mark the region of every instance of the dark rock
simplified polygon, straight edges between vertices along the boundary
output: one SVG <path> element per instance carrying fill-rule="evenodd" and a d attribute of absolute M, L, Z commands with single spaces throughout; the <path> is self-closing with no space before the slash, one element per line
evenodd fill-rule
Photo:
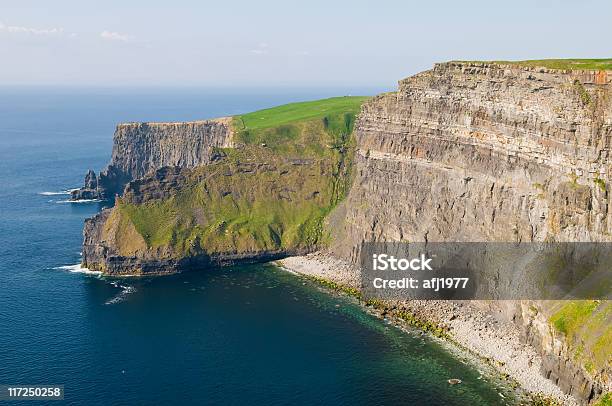
<path fill-rule="evenodd" d="M 92 170 L 90 169 L 87 173 L 85 177 L 85 184 L 84 188 L 87 189 L 96 190 L 98 186 L 98 182 L 96 173 Z"/>

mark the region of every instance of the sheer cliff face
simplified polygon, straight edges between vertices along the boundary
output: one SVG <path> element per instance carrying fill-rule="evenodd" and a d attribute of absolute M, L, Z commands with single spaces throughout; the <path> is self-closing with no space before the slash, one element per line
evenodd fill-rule
<path fill-rule="evenodd" d="M 230 147 L 232 143 L 232 133 L 231 118 L 219 118 L 221 119 L 190 122 L 166 123 L 127 123 L 118 125 L 114 135 L 114 142 L 111 161 L 107 168 L 103 170 L 94 182 L 95 174 L 88 173 L 86 178 L 85 187 L 73 193 L 73 198 L 111 198 L 116 194 L 120 194 L 127 183 L 132 180 L 141 178 L 160 168 L 167 166 L 194 167 L 210 162 L 213 147 Z"/>
<path fill-rule="evenodd" d="M 212 147 L 231 147 L 231 118 L 179 123 L 130 123 L 118 125 L 114 137 L 114 142 L 111 165 L 127 175 L 132 179 L 142 178 L 151 171 L 167 166 L 194 167 L 209 162 Z"/>
<path fill-rule="evenodd" d="M 397 92 L 380 95 L 365 104 L 356 124 L 357 147 L 354 182 L 346 200 L 328 219 L 335 236 L 331 252 L 358 264 L 360 243 L 369 241 L 610 241 L 612 228 L 612 214 L 610 210 L 610 174 L 612 163 L 609 153 L 612 134 L 612 74 L 604 72 L 575 72 L 468 63 L 443 63 L 432 69 L 401 81 Z M 586 327 L 571 338 L 552 329 L 547 319 L 564 304 L 514 302 L 503 304 L 483 304 L 522 326 L 526 340 L 540 350 L 544 359 L 543 373 L 567 392 L 582 400 L 589 400 L 609 387 L 610 368 L 605 359 L 593 368 L 594 341 L 609 338 L 609 302 L 598 310 L 604 321 L 597 336 Z M 535 306 L 541 310 L 535 314 L 530 309 Z M 586 375 L 583 364 L 592 368 Z"/>
<path fill-rule="evenodd" d="M 355 181 L 344 207 L 336 216 L 347 220 L 330 219 L 339 231 L 334 251 L 344 257 L 357 262 L 359 244 L 363 241 L 536 241 L 551 240 L 584 241 L 609 240 L 612 218 L 609 208 L 608 180 L 612 162 L 608 155 L 612 133 L 612 112 L 611 77 L 604 72 L 569 72 L 495 65 L 462 63 L 445 63 L 399 82 L 399 91 L 378 96 L 364 105 L 355 129 L 358 146 Z"/>

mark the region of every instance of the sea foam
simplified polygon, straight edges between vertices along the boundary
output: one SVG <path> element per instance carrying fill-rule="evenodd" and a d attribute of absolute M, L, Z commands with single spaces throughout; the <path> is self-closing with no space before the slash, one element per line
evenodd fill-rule
<path fill-rule="evenodd" d="M 79 190 L 79 188 L 71 188 L 73 189 L 68 189 L 61 191 L 48 191 L 40 192 L 37 194 L 46 196 L 65 195 L 70 195 L 72 191 Z"/>
<path fill-rule="evenodd" d="M 93 271 L 81 266 L 81 264 L 77 264 L 73 265 L 68 265 L 56 267 L 52 268 L 58 270 L 63 270 L 74 273 L 82 273 L 92 275 L 101 275 L 101 271 Z"/>
<path fill-rule="evenodd" d="M 62 191 L 60 192 L 40 192 L 39 195 L 49 196 L 60 195 L 67 195 L 71 193 L 66 191 Z"/>
<path fill-rule="evenodd" d="M 77 200 L 62 200 L 55 202 L 58 203 L 88 203 L 101 202 L 101 200 L 99 199 L 81 199 Z"/>
<path fill-rule="evenodd" d="M 117 282 L 111 282 L 111 283 L 114 287 L 121 288 L 121 293 L 120 291 L 117 295 L 105 302 L 106 305 L 109 305 L 119 303 L 127 299 L 127 296 L 132 293 L 136 292 L 136 288 L 132 286 L 130 286 L 122 285 Z"/>

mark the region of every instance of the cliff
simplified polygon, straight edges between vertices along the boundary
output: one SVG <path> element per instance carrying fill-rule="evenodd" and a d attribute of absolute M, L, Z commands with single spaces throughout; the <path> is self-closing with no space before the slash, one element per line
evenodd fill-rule
<path fill-rule="evenodd" d="M 596 74 L 481 64 L 445 63 L 400 82 L 398 91 L 376 97 L 363 106 L 355 131 L 358 147 L 356 162 L 357 176 L 346 204 L 348 221 L 341 225 L 349 239 L 339 238 L 336 252 L 355 261 L 358 253 L 352 249 L 364 241 L 378 240 L 399 241 L 598 241 L 610 239 L 611 215 L 608 188 L 611 161 L 608 156 L 612 131 L 612 101 L 610 94 L 612 74 L 601 84 L 595 84 Z"/>
<path fill-rule="evenodd" d="M 605 70 L 555 69 L 515 63 L 447 62 L 399 82 L 398 91 L 366 99 L 337 98 L 332 102 L 285 106 L 232 118 L 232 148 L 217 148 L 228 143 L 226 139 L 188 161 L 184 152 L 172 152 L 162 159 L 167 147 L 147 144 L 149 129 L 127 139 L 142 139 L 128 147 L 121 132 L 114 144 L 113 160 L 105 176 L 117 185 L 131 181 L 114 208 L 86 221 L 82 264 L 109 274 L 139 274 L 171 272 L 240 260 L 262 260 L 325 248 L 336 256 L 358 264 L 361 243 L 379 241 L 611 241 L 610 179 L 611 161 L 609 154 L 612 131 L 612 73 Z M 545 359 L 542 374 L 585 403 L 610 390 L 610 351 L 612 339 L 612 307 L 609 301 L 517 301 L 475 304 L 521 326 L 524 340 L 534 345 Z M 189 141 L 173 143 L 172 148 L 190 150 Z M 109 196 L 120 189 L 103 186 L 101 195 Z M 162 138 L 151 137 L 151 144 L 160 143 Z M 93 186 L 93 176 L 88 174 L 88 184 Z"/>
<path fill-rule="evenodd" d="M 72 199 L 110 199 L 122 192 L 124 187 L 129 181 L 143 177 L 155 170 L 166 166 L 195 167 L 209 162 L 214 147 L 230 147 L 232 143 L 232 118 L 218 118 L 220 119 L 189 122 L 163 123 L 126 123 L 118 125 L 115 132 L 111 161 L 108 166 L 97 175 L 91 170 L 86 174 L 84 187 L 72 192 Z"/>
<path fill-rule="evenodd" d="M 323 219 L 346 193 L 354 148 L 350 135 L 358 109 L 364 98 L 343 97 L 290 105 L 236 117 L 224 126 L 234 128 L 235 148 L 213 146 L 207 154 L 191 155 L 189 161 L 184 157 L 192 153 L 192 142 L 153 146 L 127 141 L 137 139 L 163 139 L 165 144 L 170 135 L 162 136 L 157 132 L 147 136 L 143 129 L 152 127 L 148 124 L 128 127 L 142 130 L 133 137 L 122 131 L 115 141 L 116 148 L 113 154 L 113 167 L 138 178 L 128 183 L 122 197 L 117 197 L 115 207 L 87 221 L 84 232 L 83 266 L 110 274 L 156 274 L 173 272 L 211 264 L 224 264 L 236 261 L 261 261 L 315 250 L 326 237 L 323 232 Z M 130 151 L 144 155 L 145 164 L 130 155 Z M 166 151 L 163 161 L 156 151 Z M 167 165 L 151 173 L 155 165 Z M 205 165 L 197 165 L 197 159 L 204 159 Z"/>
<path fill-rule="evenodd" d="M 354 263 L 359 262 L 359 247 L 364 241 L 610 241 L 611 221 L 609 182 L 611 160 L 609 155 L 612 126 L 611 73 L 603 71 L 579 71 L 468 62 L 451 62 L 436 65 L 433 69 L 400 81 L 398 91 L 377 96 L 364 104 L 355 129 L 357 144 L 354 182 L 347 198 L 329 218 L 330 230 L 335 230 L 331 252 Z M 545 359 L 544 373 L 565 390 L 580 399 L 591 399 L 610 386 L 611 307 L 608 301 L 600 303 L 516 303 L 492 310 L 524 326 L 525 339 L 539 348 Z"/>

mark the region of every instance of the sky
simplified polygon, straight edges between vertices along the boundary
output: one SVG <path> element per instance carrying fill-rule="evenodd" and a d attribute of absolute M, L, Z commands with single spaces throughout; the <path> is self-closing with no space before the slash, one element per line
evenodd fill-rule
<path fill-rule="evenodd" d="M 139 86 L 207 86 L 224 87 L 343 86 L 348 85 L 393 87 L 399 79 L 429 68 L 436 62 L 456 59 L 471 60 L 515 60 L 571 57 L 594 58 L 612 57 L 612 0 L 555 1 L 543 0 L 484 1 L 302 0 L 199 1 L 195 0 L 52 0 L 0 0 L 0 85 Z"/>

